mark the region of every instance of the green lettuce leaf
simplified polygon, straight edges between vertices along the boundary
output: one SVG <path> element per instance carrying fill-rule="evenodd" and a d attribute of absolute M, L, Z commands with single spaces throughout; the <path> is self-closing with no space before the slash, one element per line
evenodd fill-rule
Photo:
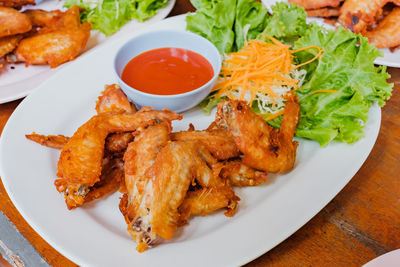
<path fill-rule="evenodd" d="M 81 14 L 81 21 L 86 22 L 92 22 L 92 29 L 96 29 L 99 30 L 108 36 L 116 32 L 117 31 L 130 20 L 135 19 L 142 22 L 150 18 L 156 14 L 158 10 L 164 6 L 168 0 L 110 0 L 96 1 L 94 2 L 90 0 L 66 0 L 64 4 L 65 7 L 70 7 L 76 4 L 85 10 Z"/>
<path fill-rule="evenodd" d="M 266 7 L 261 3 L 253 0 L 238 0 L 237 4 L 235 24 L 234 28 L 235 30 L 235 50 L 240 50 L 248 39 L 255 39 L 265 29 L 267 22 L 268 15 L 268 11 Z"/>
<path fill-rule="evenodd" d="M 169 0 L 131 0 L 132 12 L 131 17 L 141 22 L 145 21 L 150 18 L 154 16 L 160 8 L 163 8 L 168 1 Z"/>
<path fill-rule="evenodd" d="M 316 140 L 323 146 L 334 140 L 350 143 L 354 143 L 363 137 L 363 128 L 368 118 L 368 111 L 373 102 L 377 101 L 379 105 L 383 106 L 386 100 L 390 98 L 393 85 L 386 82 L 390 76 L 383 66 L 375 67 L 373 61 L 382 54 L 375 47 L 368 44 L 368 40 L 360 35 L 355 34 L 341 27 L 336 30 L 327 30 L 317 25 L 313 25 L 295 44 L 293 49 L 297 49 L 315 45 L 324 49 L 322 57 L 306 67 L 309 79 L 297 92 L 301 108 L 301 119 L 295 136 Z M 317 49 L 309 49 L 296 54 L 298 63 L 306 62 L 317 54 Z M 311 93 L 317 90 L 335 90 L 339 93 Z"/>
<path fill-rule="evenodd" d="M 211 41 L 218 49 L 222 53 L 232 51 L 234 40 L 234 34 L 233 27 L 235 19 L 236 5 L 236 0 L 192 0 L 191 2 L 197 9 L 196 13 L 187 16 L 186 20 L 187 24 L 187 29 L 204 37 Z"/>
<path fill-rule="evenodd" d="M 260 39 L 264 34 L 267 34 L 285 42 L 292 42 L 296 40 L 301 36 L 303 36 L 306 31 L 310 26 L 306 23 L 306 19 L 307 15 L 304 9 L 294 4 L 290 4 L 283 2 L 279 2 L 274 5 L 271 8 L 273 12 L 271 16 L 268 19 L 267 25 L 264 30 L 259 36 Z"/>

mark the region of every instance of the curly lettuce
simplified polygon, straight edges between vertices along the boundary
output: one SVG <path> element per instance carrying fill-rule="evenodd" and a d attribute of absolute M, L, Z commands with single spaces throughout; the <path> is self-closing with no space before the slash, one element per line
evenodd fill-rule
<path fill-rule="evenodd" d="M 280 2 L 272 7 L 273 14 L 268 14 L 265 8 L 258 2 L 251 0 L 191 0 L 195 7 L 199 9 L 197 13 L 188 17 L 187 22 L 187 28 L 209 39 L 223 52 L 231 52 L 241 48 L 246 40 L 250 38 L 261 38 L 266 34 L 272 36 L 296 49 L 317 46 L 323 49 L 322 57 L 301 67 L 307 71 L 304 84 L 296 91 L 298 95 L 301 109 L 301 118 L 297 129 L 296 136 L 317 141 L 322 146 L 329 144 L 333 140 L 341 142 L 353 143 L 364 137 L 363 129 L 368 117 L 368 110 L 375 101 L 381 106 L 390 98 L 393 86 L 386 80 L 391 77 L 383 66 L 375 67 L 374 60 L 383 54 L 373 46 L 368 44 L 368 40 L 362 36 L 340 27 L 336 30 L 328 30 L 315 24 L 307 24 L 305 10 L 297 5 Z M 299 64 L 307 62 L 318 54 L 318 50 L 310 48 L 295 54 L 294 63 Z M 200 105 L 205 112 L 209 113 L 222 99 L 209 95 Z M 267 123 L 276 128 L 280 128 L 281 116 Z M 224 28 L 225 35 L 214 33 L 220 28 Z M 252 109 L 257 113 L 257 106 Z"/>
<path fill-rule="evenodd" d="M 92 22 L 92 29 L 96 29 L 101 31 L 107 36 L 111 35 L 117 31 L 130 20 L 135 19 L 142 22 L 154 16 L 160 8 L 164 7 L 168 0 L 104 0 L 100 1 L 84 0 L 66 0 L 64 4 L 65 7 L 70 7 L 76 4 L 85 10 L 81 14 L 81 22 Z"/>
<path fill-rule="evenodd" d="M 383 54 L 373 46 L 368 44 L 368 39 L 343 28 L 328 31 L 319 26 L 313 25 L 294 45 L 293 49 L 297 49 L 312 46 L 318 46 L 324 49 L 322 57 L 313 64 L 306 67 L 309 79 L 297 92 L 301 108 L 301 119 L 295 136 L 316 140 L 323 146 L 333 140 L 350 143 L 354 143 L 363 137 L 363 128 L 368 118 L 368 110 L 375 101 L 382 107 L 390 97 L 393 86 L 386 81 L 390 77 L 384 66 L 374 67 L 374 60 Z M 305 62 L 316 55 L 316 50 L 310 49 L 296 54 L 298 63 Z M 317 90 L 334 90 L 336 93 L 312 93 Z"/>
<path fill-rule="evenodd" d="M 191 2 L 198 11 L 192 15 L 188 15 L 186 19 L 187 25 L 187 29 L 208 39 L 216 46 L 221 53 L 232 51 L 234 40 L 234 34 L 233 27 L 235 19 L 236 5 L 236 0 L 221 0 L 217 1 L 213 0 L 192 0 Z"/>

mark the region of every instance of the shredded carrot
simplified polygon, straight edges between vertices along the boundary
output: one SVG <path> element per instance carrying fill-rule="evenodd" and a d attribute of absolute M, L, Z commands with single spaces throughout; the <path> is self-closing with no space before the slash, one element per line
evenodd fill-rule
<path fill-rule="evenodd" d="M 316 90 L 310 93 L 310 95 L 317 93 L 339 93 L 340 91 L 335 90 L 331 90 L 325 89 L 327 90 Z"/>
<path fill-rule="evenodd" d="M 211 91 L 218 91 L 214 97 L 219 97 L 224 95 L 228 97 L 243 100 L 250 100 L 248 104 L 252 105 L 258 93 L 266 95 L 271 99 L 272 104 L 276 107 L 276 99 L 280 97 L 274 90 L 272 86 L 285 86 L 292 87 L 294 90 L 298 88 L 298 80 L 291 78 L 290 71 L 313 61 L 322 56 L 322 49 L 317 46 L 312 46 L 295 50 L 290 50 L 290 46 L 282 43 L 270 36 L 264 35 L 261 40 L 255 39 L 247 40 L 241 50 L 237 52 L 228 53 L 221 69 L 219 82 Z M 317 55 L 312 59 L 300 65 L 295 66 L 293 62 L 294 57 L 293 54 L 307 49 L 318 49 Z M 278 112 L 267 118 L 272 119 Z"/>
<path fill-rule="evenodd" d="M 265 120 L 268 121 L 278 117 L 284 113 L 284 110 L 283 109 L 275 113 L 268 116 Z M 262 115 L 267 115 L 265 114 L 259 114 Z"/>

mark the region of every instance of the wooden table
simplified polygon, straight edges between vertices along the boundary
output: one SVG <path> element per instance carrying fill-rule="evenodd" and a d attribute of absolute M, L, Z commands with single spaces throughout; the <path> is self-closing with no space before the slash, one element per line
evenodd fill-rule
<path fill-rule="evenodd" d="M 391 82 L 395 83 L 392 97 L 383 109 L 381 130 L 375 146 L 365 163 L 344 189 L 320 212 L 309 222 L 289 238 L 273 249 L 247 265 L 250 266 L 360 266 L 374 258 L 389 251 L 400 248 L 400 84 L 400 69 L 389 68 L 389 72 L 392 76 Z M 19 230 L 36 248 L 52 266 L 76 266 L 72 262 L 65 258 L 48 244 L 28 225 L 15 208 L 8 197 L 0 180 L 0 209 L 16 226 Z M 20 100 L 0 105 L 0 130 L 2 130 L 8 118 L 20 102 Z M 188 0 L 177 0 L 177 4 L 170 15 L 182 14 L 193 9 Z"/>

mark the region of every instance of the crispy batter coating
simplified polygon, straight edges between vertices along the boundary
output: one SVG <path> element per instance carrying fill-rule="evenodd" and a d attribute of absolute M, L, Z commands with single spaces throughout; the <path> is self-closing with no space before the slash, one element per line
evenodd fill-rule
<path fill-rule="evenodd" d="M 84 199 L 84 203 L 85 203 L 101 198 L 118 190 L 124 183 L 124 173 L 123 162 L 121 158 L 108 157 L 103 159 L 102 173 L 101 174 L 100 181 L 94 184 L 94 185 L 87 194 Z"/>
<path fill-rule="evenodd" d="M 59 10 L 47 11 L 39 9 L 33 9 L 29 10 L 25 10 L 23 13 L 27 15 L 31 21 L 33 27 L 43 27 L 51 25 L 56 25 L 59 21 L 60 18 L 63 14 L 63 12 Z"/>
<path fill-rule="evenodd" d="M 128 225 L 127 230 L 138 245 L 137 250 L 142 252 L 142 249 L 152 245 L 157 239 L 156 235 L 147 230 L 149 226 L 147 221 L 142 218 L 149 218 L 152 194 L 152 183 L 151 178 L 145 174 L 155 161 L 157 154 L 167 143 L 170 139 L 171 126 L 167 121 L 162 123 L 150 126 L 136 137 L 134 142 L 130 143 L 124 156 L 125 185 L 128 193 L 121 200 L 120 209 Z M 126 197 L 127 201 L 123 202 Z"/>
<path fill-rule="evenodd" d="M 57 149 L 62 149 L 68 142 L 70 138 L 63 135 L 41 135 L 34 133 L 33 133 L 29 135 L 25 135 L 27 139 L 28 139 L 37 143 L 41 144 L 41 145 Z"/>
<path fill-rule="evenodd" d="M 173 133 L 172 132 L 171 139 L 181 141 L 187 140 L 196 140 L 201 142 L 211 153 L 216 159 L 221 160 L 225 160 L 230 158 L 239 157 L 240 153 L 232 137 L 224 129 L 218 128 L 220 129 L 215 129 L 200 131 L 194 131 L 196 130 L 188 131 L 184 131 Z"/>
<path fill-rule="evenodd" d="M 23 7 L 21 6 L 30 5 L 35 5 L 35 0 L 0 0 L 0 7 L 9 7 L 13 8 L 20 9 Z"/>
<path fill-rule="evenodd" d="M 369 39 L 369 43 L 374 45 L 379 48 L 387 48 L 396 47 L 400 45 L 400 7 L 392 9 L 394 10 L 380 22 L 374 30 L 365 32 L 364 35 Z"/>
<path fill-rule="evenodd" d="M 306 10 L 317 9 L 328 7 L 338 7 L 343 0 L 289 0 L 289 3 L 293 3 L 300 6 L 304 7 Z"/>
<path fill-rule="evenodd" d="M 387 3 L 391 2 L 397 5 L 400 5 L 400 0 L 346 0 L 341 8 L 341 13 L 339 17 L 339 23 L 357 33 L 362 33 L 366 31 L 368 26 L 371 26 L 375 24 L 378 18 L 383 12 L 383 8 Z"/>
<path fill-rule="evenodd" d="M 221 166 L 220 175 L 223 179 L 228 179 L 232 186 L 237 186 L 241 187 L 246 186 L 255 186 L 265 182 L 267 180 L 268 174 L 267 172 L 258 171 L 242 163 L 240 159 L 226 162 Z"/>
<path fill-rule="evenodd" d="M 313 17 L 322 17 L 326 18 L 333 17 L 338 17 L 340 14 L 340 9 L 338 8 L 319 8 L 321 9 L 306 10 L 308 16 Z"/>
<path fill-rule="evenodd" d="M 10 36 L 2 37 L 0 39 L 0 58 L 1 58 L 10 53 L 16 48 L 20 41 L 23 37 L 22 35 L 12 35 L 14 36 Z"/>
<path fill-rule="evenodd" d="M 84 48 L 90 36 L 91 25 L 87 23 L 80 24 L 79 7 L 73 6 L 63 14 L 55 24 L 50 24 L 43 28 L 36 34 L 21 41 L 15 52 L 15 60 L 18 62 L 26 62 L 27 65 L 32 64 L 48 64 L 53 68 L 58 66 L 77 57 Z"/>
<path fill-rule="evenodd" d="M 292 96 L 287 103 L 285 107 L 284 114 L 280 130 L 275 129 L 267 125 L 265 121 L 260 116 L 256 115 L 244 101 L 234 101 L 230 100 L 222 102 L 218 105 L 218 110 L 216 116 L 216 121 L 219 126 L 228 130 L 233 137 L 240 151 L 244 154 L 243 163 L 255 169 L 276 173 L 284 172 L 292 169 L 296 158 L 296 150 L 298 143 L 292 140 L 299 120 L 299 107 L 296 96 Z"/>
<path fill-rule="evenodd" d="M 9 36 L 24 33 L 29 31 L 32 29 L 32 25 L 30 20 L 28 16 L 15 10 L 15 9 L 7 7 L 0 7 L 0 37 Z"/>
<path fill-rule="evenodd" d="M 169 142 L 158 154 L 155 162 L 148 174 L 152 177 L 154 194 L 153 196 L 151 213 L 153 218 L 152 225 L 152 232 L 161 237 L 168 240 L 172 237 L 179 224 L 180 218 L 179 207 L 183 202 L 190 184 L 195 180 L 207 180 L 200 176 L 208 176 L 210 172 L 198 171 L 203 170 L 208 166 L 201 159 L 197 152 L 202 143 L 187 141 L 176 141 L 174 142 Z"/>
<path fill-rule="evenodd" d="M 110 85 L 106 85 L 104 90 L 99 97 L 96 103 L 96 110 L 99 115 L 99 113 L 112 112 L 110 111 L 117 112 L 122 112 L 133 113 L 137 111 L 136 107 L 130 103 L 127 97 L 121 89 L 118 84 L 112 84 Z"/>
<path fill-rule="evenodd" d="M 197 190 L 188 192 L 182 204 L 179 208 L 179 211 L 181 215 L 181 221 L 185 221 L 189 216 L 194 215 L 199 215 L 204 216 L 214 211 L 224 208 L 226 208 L 225 215 L 229 217 L 233 216 L 237 205 L 240 198 L 237 197 L 231 187 L 206 187 Z"/>
<path fill-rule="evenodd" d="M 58 171 L 57 175 L 60 179 L 55 182 L 58 191 L 63 192 L 67 189 L 67 185 L 75 187 L 74 194 L 87 195 L 86 190 L 80 191 L 81 188 L 89 188 L 99 181 L 102 168 L 102 162 L 104 151 L 105 140 L 108 134 L 116 132 L 122 132 L 139 130 L 151 125 L 160 120 L 169 120 L 180 119 L 181 116 L 169 110 L 160 111 L 150 110 L 146 110 L 132 114 L 118 114 L 110 113 L 100 114 L 93 117 L 86 123 L 79 128 L 62 149 L 58 164 Z M 69 199 L 71 194 L 69 191 Z"/>

